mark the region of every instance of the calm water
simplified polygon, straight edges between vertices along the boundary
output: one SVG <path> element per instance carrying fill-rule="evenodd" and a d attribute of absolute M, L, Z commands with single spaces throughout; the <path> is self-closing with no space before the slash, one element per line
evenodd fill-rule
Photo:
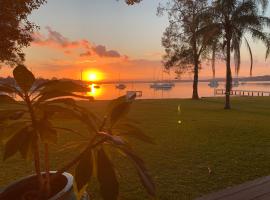
<path fill-rule="evenodd" d="M 124 95 L 128 91 L 142 91 L 142 99 L 146 99 L 179 98 L 191 98 L 192 94 L 192 82 L 186 82 L 184 83 L 176 83 L 174 87 L 170 90 L 156 90 L 150 87 L 150 83 L 136 83 L 124 84 L 127 86 L 125 90 L 120 90 L 115 88 L 115 84 L 102 84 L 99 89 L 92 87 L 92 92 L 87 94 L 95 97 L 95 99 L 100 100 L 107 100 L 115 98 Z M 242 84 L 241 83 L 238 87 L 232 88 L 238 90 L 245 90 L 266 91 L 270 91 L 270 82 L 246 82 Z M 214 96 L 214 89 L 209 87 L 207 82 L 199 82 L 199 93 L 200 97 L 210 97 Z M 224 88 L 225 84 L 221 82 L 219 88 Z"/>

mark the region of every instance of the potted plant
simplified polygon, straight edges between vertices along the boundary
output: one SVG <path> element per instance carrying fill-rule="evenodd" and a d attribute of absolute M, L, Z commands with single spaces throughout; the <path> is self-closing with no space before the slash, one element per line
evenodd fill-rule
<path fill-rule="evenodd" d="M 105 147 L 109 146 L 116 149 L 132 161 L 143 185 L 150 196 L 155 196 L 155 186 L 145 167 L 144 163 L 133 151 L 128 143 L 127 137 L 131 136 L 146 142 L 152 143 L 152 139 L 147 136 L 133 123 L 128 120 L 124 120 L 135 97 L 134 95 L 124 96 L 114 100 L 110 103 L 105 116 L 101 119 L 84 107 L 77 104 L 75 99 L 86 99 L 91 100 L 94 98 L 84 96 L 80 94 L 89 90 L 89 88 L 71 81 L 61 81 L 57 80 L 36 84 L 36 80 L 33 74 L 23 65 L 18 65 L 13 71 L 13 75 L 15 80 L 15 84 L 10 84 L 0 83 L 0 103 L 6 108 L 0 111 L 0 128 L 1 126 L 0 139 L 4 146 L 4 161 L 19 152 L 24 159 L 32 159 L 34 164 L 35 174 L 17 181 L 6 187 L 0 195 L 0 200 L 40 200 L 49 199 L 54 200 L 59 199 L 68 200 L 75 199 L 74 194 L 74 189 L 80 194 L 85 190 L 95 171 L 98 180 L 101 195 L 104 200 L 114 200 L 118 198 L 119 190 L 119 186 L 117 176 L 113 164 L 109 157 Z M 82 134 L 66 127 L 59 127 L 55 126 L 54 121 L 60 113 L 67 116 L 73 117 L 86 127 L 87 136 L 82 143 L 73 144 L 81 147 L 81 151 L 73 159 L 69 160 L 58 169 L 54 171 L 50 168 L 50 160 L 49 153 L 50 145 L 57 144 L 58 130 L 64 130 L 71 133 Z M 74 178 L 75 185 L 73 183 L 73 176 L 66 172 L 75 167 Z M 16 94 L 17 98 L 12 97 Z M 45 169 L 42 173 L 42 167 Z"/>

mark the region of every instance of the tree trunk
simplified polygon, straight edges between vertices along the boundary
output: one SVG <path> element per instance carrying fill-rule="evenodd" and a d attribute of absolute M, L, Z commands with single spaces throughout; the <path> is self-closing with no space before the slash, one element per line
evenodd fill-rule
<path fill-rule="evenodd" d="M 198 62 L 196 62 L 194 66 L 194 73 L 193 88 L 193 92 L 192 99 L 197 100 L 199 99 L 198 90 L 198 75 L 199 69 Z"/>
<path fill-rule="evenodd" d="M 231 59 L 230 49 L 231 47 L 231 39 L 229 38 L 227 38 L 227 43 L 226 47 L 227 45 L 226 56 L 226 94 L 225 109 L 231 109 L 230 96 L 231 89 L 232 85 L 232 81 L 231 66 L 230 67 Z"/>

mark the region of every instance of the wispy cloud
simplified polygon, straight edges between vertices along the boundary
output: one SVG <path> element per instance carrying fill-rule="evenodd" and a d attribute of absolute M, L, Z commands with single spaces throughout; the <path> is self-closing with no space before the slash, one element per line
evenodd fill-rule
<path fill-rule="evenodd" d="M 109 50 L 103 45 L 96 45 L 88 40 L 84 39 L 75 41 L 73 41 L 69 39 L 60 33 L 52 29 L 51 27 L 47 26 L 46 29 L 48 33 L 45 35 L 38 32 L 33 35 L 33 40 L 32 44 L 35 46 L 39 46 L 59 49 L 64 52 L 63 53 L 68 55 L 78 51 L 82 51 L 79 54 L 80 57 L 91 57 L 95 56 L 102 57 L 115 58 L 119 58 L 122 56 L 118 51 L 114 50 Z"/>

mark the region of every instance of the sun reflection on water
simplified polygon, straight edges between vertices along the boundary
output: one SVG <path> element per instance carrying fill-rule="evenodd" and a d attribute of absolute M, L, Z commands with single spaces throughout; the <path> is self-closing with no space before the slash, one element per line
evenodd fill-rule
<path fill-rule="evenodd" d="M 99 85 L 92 83 L 94 84 L 89 84 L 88 86 L 90 89 L 90 91 L 86 93 L 87 96 L 98 97 L 102 95 L 102 89 Z"/>

